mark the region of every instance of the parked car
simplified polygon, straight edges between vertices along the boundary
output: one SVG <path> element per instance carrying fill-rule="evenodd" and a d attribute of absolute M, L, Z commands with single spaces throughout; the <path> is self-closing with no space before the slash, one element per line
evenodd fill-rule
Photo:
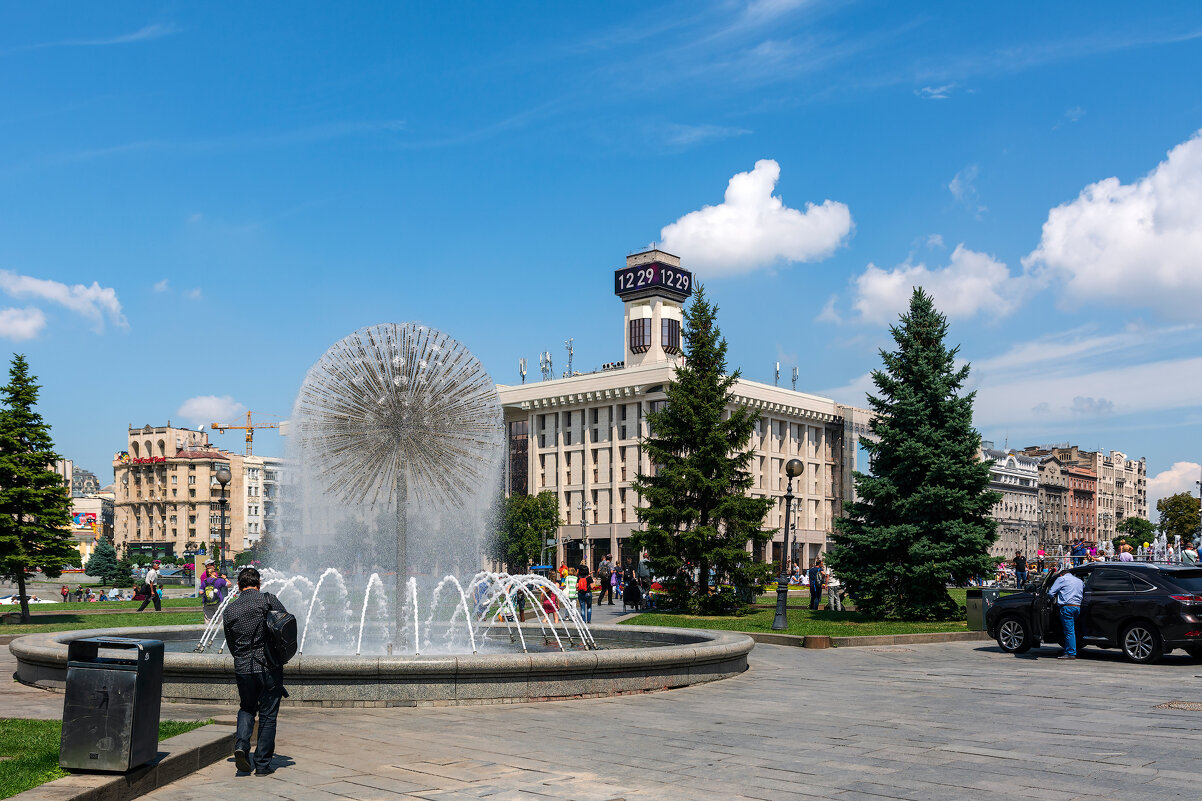
<path fill-rule="evenodd" d="M 1084 580 L 1084 594 L 1076 628 L 1078 650 L 1084 647 L 1119 648 L 1130 661 L 1143 664 L 1156 662 L 1164 654 L 1180 648 L 1196 659 L 1202 659 L 1202 567 L 1125 562 L 1093 563 L 1034 578 L 1025 591 L 1002 596 L 986 613 L 986 629 L 1004 651 L 1019 654 L 1046 642 L 1064 645 L 1058 604 L 1047 594 L 1057 576 L 1069 571 Z"/>

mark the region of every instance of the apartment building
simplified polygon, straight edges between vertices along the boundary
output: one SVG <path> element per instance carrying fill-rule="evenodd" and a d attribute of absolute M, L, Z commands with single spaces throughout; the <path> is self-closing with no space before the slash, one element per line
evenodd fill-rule
<path fill-rule="evenodd" d="M 1002 494 L 1002 499 L 994 506 L 991 515 L 998 523 L 998 538 L 990 550 L 990 555 L 1011 558 L 1017 550 L 1029 555 L 1033 554 L 1039 542 L 1039 460 L 1021 453 L 994 449 L 992 442 L 982 441 L 981 458 L 990 462 L 990 489 Z"/>

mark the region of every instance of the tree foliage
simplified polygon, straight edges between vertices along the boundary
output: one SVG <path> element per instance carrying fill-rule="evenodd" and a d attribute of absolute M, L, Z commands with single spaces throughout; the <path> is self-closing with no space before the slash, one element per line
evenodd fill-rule
<path fill-rule="evenodd" d="M 1200 514 L 1200 499 L 1185 491 L 1158 500 L 1156 506 L 1159 516 L 1159 528 L 1161 533 L 1165 535 L 1171 544 L 1174 540 L 1174 536 L 1180 536 L 1183 542 L 1196 540 L 1199 536 Z"/>
<path fill-rule="evenodd" d="M 1116 551 L 1124 543 L 1136 549 L 1145 542 L 1151 542 L 1155 536 L 1155 527 L 1150 521 L 1134 516 L 1129 516 L 1122 519 L 1116 526 L 1117 535 L 1112 541 Z"/>
<path fill-rule="evenodd" d="M 71 505 L 69 490 L 61 476 L 52 469 L 60 457 L 55 453 L 49 426 L 35 409 L 39 389 L 24 357 L 17 353 L 11 362 L 9 383 L 0 390 L 0 548 L 0 576 L 16 583 L 21 596 L 22 622 L 29 621 L 26 581 L 38 567 L 50 578 L 59 577 L 64 564 L 79 558 L 69 530 Z"/>
<path fill-rule="evenodd" d="M 960 394 L 970 369 L 954 366 L 958 348 L 946 348 L 947 319 L 935 309 L 931 297 L 916 287 L 906 314 L 890 330 L 898 348 L 891 352 L 880 351 L 885 368 L 871 374 L 878 393 L 867 398 L 875 414 L 871 426 L 877 441 L 867 442 L 872 474 L 855 473 L 858 501 L 845 504 L 845 517 L 836 521 L 829 562 L 845 584 L 858 610 L 873 618 L 928 620 L 954 618 L 960 611 L 945 589 L 949 580 L 959 583 L 994 570 L 988 547 L 998 538 L 990 510 L 1002 495 L 989 490 L 989 463 L 979 459 L 980 435 L 972 426 L 973 393 Z"/>
<path fill-rule="evenodd" d="M 544 491 L 534 496 L 521 494 L 511 495 L 505 500 L 500 528 L 496 543 L 496 557 L 503 562 L 511 572 L 524 572 L 540 558 L 547 539 L 553 536 L 562 523 L 559 512 L 559 501 L 554 492 Z"/>
<path fill-rule="evenodd" d="M 692 599 L 691 607 L 707 595 L 711 567 L 718 580 L 745 586 L 760 582 L 772 571 L 770 566 L 753 562 L 747 544 L 768 542 L 774 533 L 760 528 L 774 500 L 747 496 L 754 482 L 748 468 L 754 453 L 747 446 L 760 418 L 758 412 L 734 403 L 734 387 L 740 372 L 727 373 L 727 345 L 717 325 L 717 308 L 707 300 L 701 285 L 684 313 L 685 360 L 666 389 L 667 404 L 647 415 L 649 433 L 641 443 L 653 466 L 651 473 L 637 475 L 634 485 L 645 505 L 636 510 L 643 530 L 631 534 L 633 547 L 649 552 L 652 570 L 676 586 L 677 602 Z M 698 571 L 695 587 L 684 578 L 694 567 Z"/>
<path fill-rule="evenodd" d="M 102 584 L 116 584 L 122 579 L 120 562 L 115 547 L 105 539 L 101 539 L 97 545 L 84 568 L 87 575 L 101 579 Z"/>

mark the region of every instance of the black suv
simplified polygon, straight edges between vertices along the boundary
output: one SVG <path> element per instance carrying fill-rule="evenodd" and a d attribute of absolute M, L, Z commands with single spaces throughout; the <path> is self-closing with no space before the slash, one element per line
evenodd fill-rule
<path fill-rule="evenodd" d="M 1056 577 L 1068 571 L 1084 580 L 1084 595 L 1076 629 L 1078 651 L 1086 645 L 1121 649 L 1130 661 L 1150 664 L 1177 647 L 1196 659 L 1202 659 L 1202 567 L 1122 562 L 1091 563 L 1032 581 L 1024 591 L 1003 595 L 986 613 L 986 628 L 1004 651 L 1020 654 L 1045 642 L 1064 643 L 1058 604 L 1047 595 Z"/>

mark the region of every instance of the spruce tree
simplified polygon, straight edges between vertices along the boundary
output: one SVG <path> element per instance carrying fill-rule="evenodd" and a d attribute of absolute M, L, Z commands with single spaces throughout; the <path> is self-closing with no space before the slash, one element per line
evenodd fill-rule
<path fill-rule="evenodd" d="M 0 576 L 16 583 L 21 600 L 22 623 L 29 621 L 26 581 L 38 566 L 50 578 L 60 577 L 63 564 L 78 558 L 69 530 L 71 503 L 68 489 L 63 479 L 53 468 L 59 456 L 55 453 L 49 427 L 35 409 L 39 387 L 28 371 L 28 364 L 22 355 L 16 354 L 12 360 L 9 383 L 0 390 L 0 548 Z"/>
<path fill-rule="evenodd" d="M 979 458 L 980 435 L 972 426 L 973 392 L 961 394 L 970 367 L 954 367 L 958 348 L 946 348 L 947 321 L 921 287 L 914 290 L 908 312 L 890 330 L 898 349 L 880 353 L 885 367 L 871 374 L 879 395 L 867 398 L 875 414 L 871 426 L 876 441 L 867 443 L 872 474 L 855 473 L 858 501 L 845 504 L 843 518 L 836 521 L 829 561 L 861 612 L 873 618 L 928 620 L 955 618 L 960 609 L 947 593 L 946 582 L 964 583 L 971 577 L 994 571 L 988 548 L 998 538 L 990 510 L 1002 497 L 989 489 L 989 463 Z"/>
<path fill-rule="evenodd" d="M 84 567 L 87 575 L 101 579 L 102 584 L 116 584 L 122 575 L 116 550 L 108 540 L 102 538 Z"/>
<path fill-rule="evenodd" d="M 666 389 L 667 405 L 648 414 L 649 433 L 641 443 L 653 466 L 650 475 L 638 474 L 633 485 L 646 505 L 636 509 L 643 530 L 631 533 L 634 547 L 649 552 L 652 570 L 659 576 L 676 577 L 677 588 L 685 589 L 684 572 L 697 568 L 696 597 L 706 597 L 711 567 L 719 581 L 728 580 L 741 587 L 760 581 L 771 571 L 767 565 L 753 563 L 747 545 L 769 541 L 773 532 L 761 530 L 764 517 L 775 501 L 747 496 L 754 482 L 748 468 L 754 454 L 747 446 L 759 420 L 759 412 L 734 404 L 734 387 L 740 372 L 727 373 L 727 345 L 717 326 L 717 308 L 707 301 L 703 286 L 698 285 L 696 294 L 684 313 L 685 360 Z M 688 600 L 678 593 L 677 602 Z"/>

